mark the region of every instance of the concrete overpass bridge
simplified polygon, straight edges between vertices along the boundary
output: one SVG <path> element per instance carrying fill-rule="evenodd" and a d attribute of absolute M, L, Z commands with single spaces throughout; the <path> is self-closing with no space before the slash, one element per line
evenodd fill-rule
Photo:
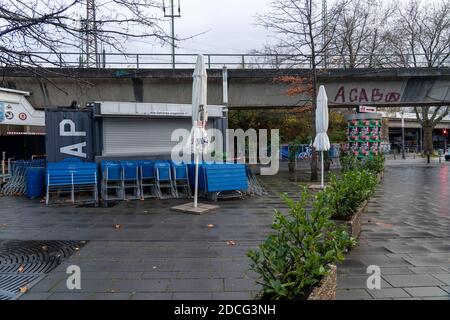
<path fill-rule="evenodd" d="M 81 105 L 91 101 L 125 101 L 167 103 L 187 103 L 191 102 L 192 78 L 192 69 L 93 68 L 48 68 L 37 73 L 35 69 L 13 68 L 4 67 L 2 71 L 2 79 L 1 86 L 33 93 L 28 99 L 35 108 L 66 106 L 75 100 Z M 360 105 L 391 107 L 410 106 L 437 106 L 450 104 L 450 67 L 438 68 L 394 68 L 372 69 L 367 68 L 353 69 L 333 69 L 319 70 L 319 83 L 326 86 L 330 107 L 353 107 Z M 287 85 L 278 83 L 275 79 L 281 76 L 304 76 L 308 74 L 309 69 L 232 69 L 228 70 L 229 108 L 292 108 L 304 103 L 308 97 L 288 97 L 285 93 Z M 208 104 L 222 104 L 222 69 L 208 69 Z"/>

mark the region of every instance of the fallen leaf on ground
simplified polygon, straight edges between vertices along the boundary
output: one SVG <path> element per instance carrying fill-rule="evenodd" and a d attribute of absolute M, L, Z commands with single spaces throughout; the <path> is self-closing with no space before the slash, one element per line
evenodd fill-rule
<path fill-rule="evenodd" d="M 227 245 L 232 246 L 236 245 L 236 242 L 233 240 L 229 240 L 228 242 L 227 240 Z"/>
<path fill-rule="evenodd" d="M 40 248 L 43 248 L 41 249 L 45 251 L 49 248 L 45 245 Z"/>
<path fill-rule="evenodd" d="M 122 226 L 119 224 L 115 224 L 114 227 L 116 229 L 120 229 Z"/>
<path fill-rule="evenodd" d="M 207 227 L 210 228 L 214 228 L 215 227 L 214 224 L 208 224 Z"/>
<path fill-rule="evenodd" d="M 144 201 L 145 199 L 144 198 L 140 198 L 140 201 Z"/>
<path fill-rule="evenodd" d="M 74 249 L 75 251 L 79 251 L 81 249 L 79 247 L 75 247 Z"/>
<path fill-rule="evenodd" d="M 19 288 L 20 293 L 25 293 L 29 291 L 28 285 L 27 287 L 26 285 Z"/>
<path fill-rule="evenodd" d="M 24 267 L 21 265 L 18 270 L 19 273 L 23 273 L 24 271 Z"/>
<path fill-rule="evenodd" d="M 376 225 L 389 228 L 393 227 L 393 225 L 391 224 L 379 222 L 375 222 Z"/>

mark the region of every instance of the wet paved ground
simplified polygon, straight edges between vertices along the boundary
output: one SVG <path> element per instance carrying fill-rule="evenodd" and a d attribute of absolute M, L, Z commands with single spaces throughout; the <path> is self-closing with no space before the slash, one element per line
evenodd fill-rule
<path fill-rule="evenodd" d="M 276 193 L 288 191 L 290 195 L 298 195 L 298 182 L 283 173 L 275 177 L 263 177 L 263 182 L 270 190 L 270 196 L 220 202 L 220 209 L 214 213 L 201 216 L 191 215 L 170 211 L 169 207 L 186 202 L 183 200 L 159 201 L 155 200 L 123 202 L 111 208 L 46 207 L 37 201 L 6 197 L 0 198 L 0 239 L 37 240 L 89 240 L 85 247 L 58 267 L 23 295 L 23 299 L 251 299 L 259 289 L 254 282 L 255 275 L 248 270 L 247 250 L 254 248 L 270 231 L 273 208 L 285 210 L 285 205 Z M 397 161 L 395 166 L 387 166 L 384 180 L 370 204 L 366 215 L 360 245 L 349 254 L 345 263 L 338 267 L 338 299 L 399 298 L 431 298 L 448 299 L 450 290 L 450 169 L 448 164 L 425 166 L 417 161 L 410 161 L 407 166 L 399 166 Z M 380 266 L 382 275 L 382 290 L 366 290 L 366 267 L 373 264 Z M 66 287 L 66 267 L 73 264 L 80 266 L 82 274 L 82 289 L 69 291 Z M 237 241 L 235 246 L 226 245 L 228 240 Z M 114 229 L 114 224 L 120 224 L 122 228 Z M 208 228 L 207 224 L 213 224 L 215 228 Z"/>
<path fill-rule="evenodd" d="M 450 168 L 448 164 L 426 166 L 420 160 L 414 161 L 409 160 L 409 165 L 398 165 L 402 162 L 393 162 L 386 168 L 385 179 L 370 202 L 368 212 L 363 218 L 364 224 L 359 244 L 346 258 L 345 262 L 338 269 L 338 299 L 450 299 Z M 381 270 L 381 290 L 368 290 L 366 284 L 367 277 L 366 268 L 370 265 L 378 265 Z"/>
<path fill-rule="evenodd" d="M 0 239 L 89 240 L 85 247 L 58 267 L 23 295 L 23 299 L 251 299 L 258 289 L 254 280 L 255 275 L 249 271 L 249 261 L 245 253 L 259 244 L 270 230 L 274 208 L 283 209 L 285 205 L 276 193 L 290 190 L 290 195 L 298 195 L 298 183 L 284 173 L 275 177 L 264 177 L 263 181 L 271 191 L 266 197 L 253 197 L 242 200 L 228 200 L 219 202 L 220 209 L 213 213 L 200 216 L 170 211 L 170 207 L 188 200 L 152 200 L 123 202 L 111 208 L 48 207 L 36 201 L 12 197 L 0 197 Z M 81 290 L 69 291 L 66 287 L 66 268 L 73 264 L 80 266 L 82 274 Z M 235 240 L 236 246 L 227 245 L 228 240 Z M 114 229 L 115 224 L 120 224 L 122 228 Z M 214 228 L 208 228 L 207 224 L 213 224 Z"/>

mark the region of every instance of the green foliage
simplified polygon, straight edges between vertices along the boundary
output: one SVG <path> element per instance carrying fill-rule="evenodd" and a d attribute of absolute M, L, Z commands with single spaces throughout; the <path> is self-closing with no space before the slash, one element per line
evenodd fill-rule
<path fill-rule="evenodd" d="M 340 155 L 341 172 L 345 172 L 353 170 L 361 170 L 362 168 L 362 164 L 360 160 L 354 154 L 345 152 L 341 152 Z"/>
<path fill-rule="evenodd" d="M 351 153 L 346 153 L 344 152 L 340 154 L 341 171 L 344 172 L 355 170 L 358 171 L 363 170 L 367 170 L 377 174 L 383 172 L 384 168 L 385 158 L 383 154 L 376 155 L 365 158 L 360 160 L 355 155 Z"/>
<path fill-rule="evenodd" d="M 361 170 L 351 170 L 343 173 L 339 179 L 334 175 L 331 176 L 330 183 L 324 191 L 324 195 L 332 211 L 333 218 L 341 220 L 349 220 L 364 201 L 369 199 L 374 191 L 377 184 L 377 179 L 375 174 L 368 170 L 365 169 Z"/>
<path fill-rule="evenodd" d="M 377 174 L 383 172 L 384 168 L 385 158 L 383 154 L 379 154 L 365 159 L 364 168 L 368 170 Z"/>
<path fill-rule="evenodd" d="M 307 210 L 306 206 L 310 197 L 305 187 L 300 201 L 295 201 L 284 195 L 285 201 L 289 207 L 289 214 L 285 215 L 276 209 L 274 222 L 272 226 L 276 233 L 271 235 L 259 246 L 259 250 L 251 251 L 247 254 L 251 260 L 251 269 L 260 275 L 258 281 L 263 287 L 262 298 L 273 299 L 305 299 L 313 289 L 328 272 L 328 265 L 344 259 L 343 253 L 355 243 L 343 229 L 337 226 L 330 218 L 332 210 L 327 203 L 327 199 L 323 193 L 319 193 L 312 205 L 311 210 Z"/>
<path fill-rule="evenodd" d="M 313 137 L 312 128 L 314 113 L 310 111 L 286 110 L 253 110 L 231 109 L 229 112 L 229 128 L 234 129 L 242 128 L 244 131 L 250 128 L 261 129 L 276 129 L 280 129 L 280 143 L 288 143 L 297 137 L 302 144 L 309 144 Z M 347 141 L 346 129 L 347 127 L 347 122 L 340 111 L 331 110 L 329 114 L 329 125 L 328 134 L 332 142 L 343 142 Z"/>

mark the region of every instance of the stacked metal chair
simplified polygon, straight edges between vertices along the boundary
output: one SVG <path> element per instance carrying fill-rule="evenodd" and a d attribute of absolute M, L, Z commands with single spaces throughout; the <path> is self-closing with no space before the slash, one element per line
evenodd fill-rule
<path fill-rule="evenodd" d="M 172 170 L 173 186 L 176 199 L 177 198 L 184 197 L 189 198 L 192 196 L 191 191 L 189 180 L 188 169 L 187 165 L 183 163 L 177 163 L 172 161 L 171 164 Z"/>
<path fill-rule="evenodd" d="M 143 199 L 149 198 L 153 198 L 157 196 L 156 187 L 156 179 L 155 162 L 151 160 L 142 160 L 138 162 L 139 174 L 139 178 L 140 194 Z"/>
<path fill-rule="evenodd" d="M 19 160 L 10 163 L 8 170 L 11 174 L 8 180 L 0 190 L 1 193 L 8 196 L 17 195 L 22 195 L 26 190 L 26 175 L 28 168 L 45 167 L 46 165 L 46 159 L 39 159 L 37 160 Z"/>
<path fill-rule="evenodd" d="M 140 197 L 139 169 L 138 161 L 121 161 L 122 173 L 123 200 L 139 199 Z"/>
<path fill-rule="evenodd" d="M 101 186 L 101 191 L 102 199 L 106 201 L 115 200 L 123 200 L 124 197 L 123 193 L 122 178 L 122 167 L 119 161 L 102 161 L 101 164 L 102 177 Z"/>
<path fill-rule="evenodd" d="M 170 162 L 166 161 L 155 161 L 156 183 L 156 194 L 158 198 L 162 199 L 166 199 L 175 197 L 176 193 L 175 192 L 173 183 L 171 166 Z"/>
<path fill-rule="evenodd" d="M 59 196 L 66 194 L 70 195 L 70 203 L 78 203 L 91 202 L 96 203 L 98 202 L 97 175 L 97 167 L 96 163 L 82 162 L 76 159 L 68 159 L 63 161 L 55 163 L 48 163 L 46 174 L 46 202 L 47 206 L 51 201 L 63 200 Z M 51 198 L 52 194 L 57 197 Z M 90 193 L 91 193 L 91 196 L 85 196 Z"/>

